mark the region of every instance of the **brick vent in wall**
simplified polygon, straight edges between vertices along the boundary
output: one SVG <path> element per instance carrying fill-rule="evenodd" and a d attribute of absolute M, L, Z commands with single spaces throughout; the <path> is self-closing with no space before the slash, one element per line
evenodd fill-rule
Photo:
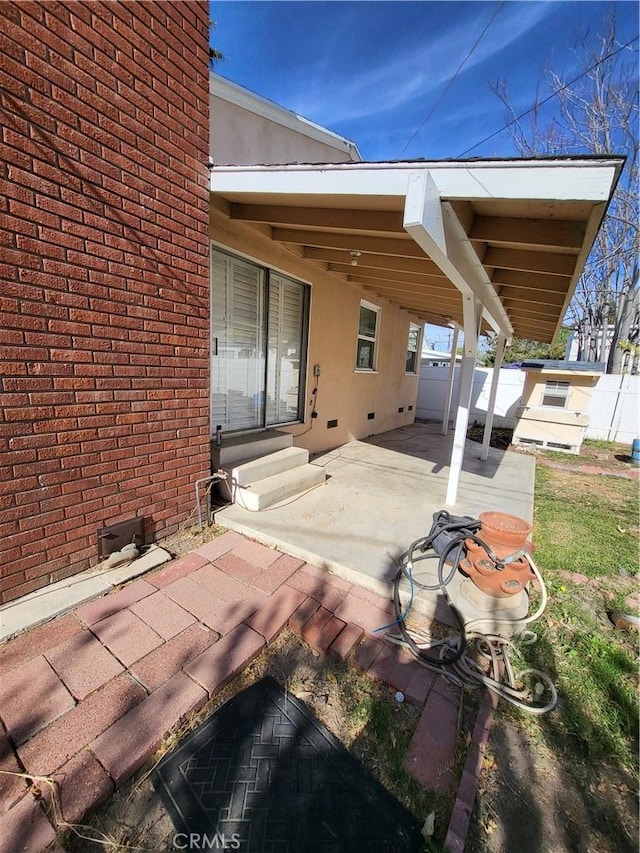
<path fill-rule="evenodd" d="M 87 568 L 96 557 L 96 528 L 139 514 L 151 535 L 174 530 L 192 509 L 193 481 L 208 472 L 208 3 L 200 0 L 188 3 L 28 2 L 0 4 L 3 34 L 0 79 L 3 113 L 0 165 L 0 549 L 0 602 L 5 602 Z"/>

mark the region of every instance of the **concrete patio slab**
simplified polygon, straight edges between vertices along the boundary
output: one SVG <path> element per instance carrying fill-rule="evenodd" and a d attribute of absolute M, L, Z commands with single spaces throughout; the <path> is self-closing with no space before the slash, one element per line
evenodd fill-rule
<path fill-rule="evenodd" d="M 397 569 L 397 561 L 412 542 L 428 533 L 435 512 L 445 508 L 454 514 L 477 516 L 483 511 L 498 510 L 532 521 L 535 463 L 531 457 L 509 451 L 505 452 L 490 448 L 487 462 L 480 460 L 481 444 L 467 441 L 457 506 L 445 507 L 445 498 L 453 435 L 441 436 L 438 424 L 416 423 L 363 441 L 354 441 L 315 458 L 313 464 L 323 467 L 328 477 L 326 484 L 282 505 L 263 512 L 250 512 L 234 504 L 216 512 L 215 522 L 337 574 L 354 583 L 365 586 L 382 595 L 389 596 Z M 443 595 L 421 596 L 421 607 L 429 616 L 448 621 Z M 466 619 L 474 619 L 486 615 L 464 601 L 461 608 Z M 461 586 L 462 576 L 458 574 L 451 589 Z"/>

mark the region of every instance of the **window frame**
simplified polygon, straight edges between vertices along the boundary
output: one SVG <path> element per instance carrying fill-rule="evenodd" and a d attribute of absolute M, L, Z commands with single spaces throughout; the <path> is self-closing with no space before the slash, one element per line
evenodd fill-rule
<path fill-rule="evenodd" d="M 567 409 L 571 390 L 571 383 L 567 380 L 546 380 L 541 399 L 541 406 L 546 408 Z M 562 405 L 545 401 L 549 399 L 562 400 Z"/>
<path fill-rule="evenodd" d="M 302 303 L 298 406 L 296 417 L 286 421 L 268 422 L 266 405 L 262 405 L 262 420 L 260 425 L 228 430 L 234 434 L 252 433 L 271 428 L 277 428 L 304 423 L 306 418 L 307 402 L 307 368 L 309 352 L 310 322 L 310 309 L 312 293 L 312 282 L 293 275 L 280 268 L 272 266 L 260 259 L 231 248 L 214 240 L 210 240 L 209 275 L 209 309 L 210 363 L 209 380 L 210 418 L 212 437 L 218 417 L 214 417 L 213 358 L 218 356 L 218 342 L 214 334 L 214 288 L 213 284 L 214 254 L 231 261 L 240 261 L 259 270 L 263 278 L 263 289 L 261 317 L 264 361 L 262 388 L 262 394 L 266 395 L 269 364 L 268 342 L 269 304 L 271 296 L 271 286 L 270 279 L 273 274 L 300 287 L 302 294 Z M 233 288 L 233 280 L 227 285 Z"/>
<path fill-rule="evenodd" d="M 382 310 L 381 306 L 375 304 L 364 299 L 361 299 L 359 304 L 357 334 L 357 340 L 355 366 L 355 372 L 368 373 L 377 373 L 378 345 L 380 335 L 380 319 Z M 362 307 L 370 311 L 375 314 L 375 327 L 373 336 L 361 332 L 360 328 Z M 371 366 L 364 367 L 359 365 L 360 343 L 362 341 L 369 343 L 373 345 L 373 349 L 371 361 Z"/>
<path fill-rule="evenodd" d="M 405 375 L 415 376 L 418 375 L 419 367 L 418 354 L 421 348 L 421 336 L 422 328 L 420 324 L 412 322 L 410 321 L 407 339 L 407 344 L 405 358 Z M 412 330 L 417 330 L 416 345 L 415 350 L 411 350 L 409 346 Z M 409 354 L 413 354 L 414 360 L 413 369 L 408 369 Z"/>

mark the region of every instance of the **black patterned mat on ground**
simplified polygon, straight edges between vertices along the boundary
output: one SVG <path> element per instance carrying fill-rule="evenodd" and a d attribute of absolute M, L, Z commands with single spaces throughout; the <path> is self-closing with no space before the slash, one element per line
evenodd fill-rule
<path fill-rule="evenodd" d="M 372 776 L 314 716 L 303 703 L 284 691 L 272 678 L 265 678 L 233 697 L 160 762 L 152 777 L 179 835 L 174 840 L 176 849 L 228 849 L 251 853 L 407 853 L 422 850 L 424 844 L 417 821 Z"/>

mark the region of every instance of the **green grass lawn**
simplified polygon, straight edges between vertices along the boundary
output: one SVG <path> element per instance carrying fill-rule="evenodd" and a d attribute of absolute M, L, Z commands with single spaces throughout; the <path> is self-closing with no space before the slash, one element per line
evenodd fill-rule
<path fill-rule="evenodd" d="M 588 780 L 598 761 L 615 759 L 626 769 L 636 773 L 638 742 L 638 633 L 615 629 L 608 616 L 609 610 L 621 606 L 629 613 L 623 599 L 638 588 L 639 552 L 638 523 L 639 501 L 638 483 L 618 478 L 551 469 L 538 465 L 536 475 L 534 530 L 535 558 L 548 587 L 549 601 L 545 615 L 537 628 L 539 642 L 522 650 L 531 664 L 544 670 L 555 680 L 560 699 L 558 710 L 539 721 L 542 732 L 554 748 L 563 747 Z M 561 570 L 587 575 L 589 582 L 571 582 Z"/>
<path fill-rule="evenodd" d="M 590 577 L 619 576 L 621 570 L 633 576 L 639 568 L 638 534 L 639 490 L 638 483 L 622 478 L 581 474 L 569 471 L 553 469 L 538 465 L 536 471 L 534 542 L 536 546 L 535 558 L 543 567 L 582 573 Z"/>

